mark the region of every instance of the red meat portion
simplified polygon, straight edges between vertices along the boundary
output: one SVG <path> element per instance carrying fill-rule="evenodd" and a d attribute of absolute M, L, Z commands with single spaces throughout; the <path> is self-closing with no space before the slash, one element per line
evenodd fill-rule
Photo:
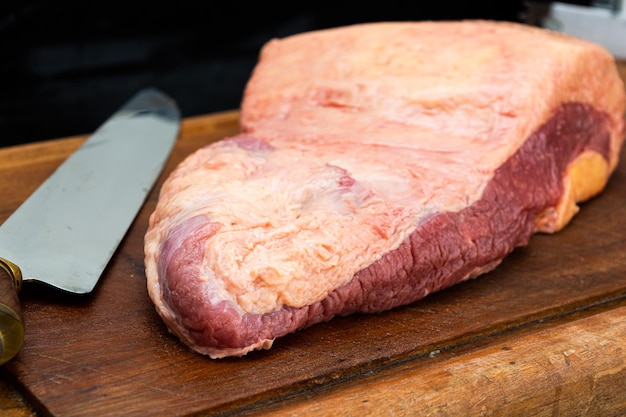
<path fill-rule="evenodd" d="M 413 302 L 431 293 L 494 269 L 515 247 L 526 244 L 534 232 L 554 232 L 565 226 L 577 210 L 576 203 L 599 193 L 617 164 L 624 136 L 624 89 L 612 57 L 598 45 L 539 29 L 508 23 L 467 21 L 463 22 L 374 23 L 307 33 L 267 43 L 247 87 L 241 114 L 242 133 L 202 148 L 185 159 L 164 184 L 145 239 L 146 271 L 150 296 L 169 329 L 193 349 L 214 358 L 242 355 L 254 349 L 269 348 L 276 338 L 333 317 L 358 312 L 377 312 Z"/>

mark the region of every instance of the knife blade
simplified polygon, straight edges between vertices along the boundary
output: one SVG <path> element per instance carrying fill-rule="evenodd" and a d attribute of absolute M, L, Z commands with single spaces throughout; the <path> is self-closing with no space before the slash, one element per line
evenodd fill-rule
<path fill-rule="evenodd" d="M 43 184 L 0 226 L 0 365 L 8 361 L 21 349 L 24 337 L 24 323 L 17 294 L 23 281 L 39 281 L 70 293 L 86 294 L 92 291 L 153 186 L 169 156 L 179 132 L 180 113 L 175 101 L 157 89 L 149 88 L 137 93 L 101 126 L 45 180 Z"/>

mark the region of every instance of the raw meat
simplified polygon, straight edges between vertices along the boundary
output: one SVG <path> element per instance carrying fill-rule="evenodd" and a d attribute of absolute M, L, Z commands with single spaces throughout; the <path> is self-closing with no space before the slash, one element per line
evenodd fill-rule
<path fill-rule="evenodd" d="M 533 232 L 554 232 L 564 227 L 578 210 L 577 203 L 600 193 L 617 164 L 624 136 L 624 88 L 611 55 L 597 45 L 541 29 L 510 23 L 482 21 L 374 23 L 310 32 L 267 43 L 246 88 L 241 110 L 241 134 L 201 148 L 183 161 L 164 184 L 145 239 L 146 269 L 149 294 L 168 328 L 195 351 L 215 358 L 243 355 L 254 349 L 269 348 L 276 338 L 337 316 L 358 312 L 378 312 L 418 300 L 429 294 L 491 270 L 517 246 L 526 245 Z"/>

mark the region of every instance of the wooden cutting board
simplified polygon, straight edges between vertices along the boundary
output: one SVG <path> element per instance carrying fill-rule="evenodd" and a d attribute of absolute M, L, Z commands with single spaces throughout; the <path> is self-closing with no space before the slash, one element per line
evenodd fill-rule
<path fill-rule="evenodd" d="M 583 205 L 580 213 L 566 229 L 554 236 L 536 235 L 528 247 L 517 250 L 493 272 L 438 293 L 412 305 L 379 314 L 338 318 L 277 340 L 272 350 L 255 352 L 241 358 L 213 360 L 191 352 L 168 333 L 147 295 L 143 261 L 143 237 L 162 181 L 185 156 L 204 145 L 238 132 L 236 111 L 184 120 L 181 135 L 163 174 L 114 257 L 93 295 L 71 296 L 40 285 L 26 285 L 21 294 L 27 329 L 24 348 L 3 370 L 18 385 L 29 402 L 44 415 L 67 416 L 280 415 L 331 415 L 335 413 L 360 415 L 417 410 L 425 412 L 486 411 L 493 405 L 513 416 L 530 410 L 552 412 L 588 403 L 603 404 L 613 411 L 626 406 L 622 391 L 626 378 L 626 354 L 622 346 L 626 336 L 626 164 L 622 164 L 601 196 Z M 75 137 L 0 150 L 0 219 L 1 223 L 85 138 Z"/>

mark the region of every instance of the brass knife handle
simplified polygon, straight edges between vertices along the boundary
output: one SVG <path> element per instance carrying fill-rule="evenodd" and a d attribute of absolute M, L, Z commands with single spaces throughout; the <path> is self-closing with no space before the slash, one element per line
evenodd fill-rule
<path fill-rule="evenodd" d="M 21 288 L 22 280 L 22 275 L 19 267 L 6 259 L 0 258 L 0 365 L 1 365 L 13 358 L 22 347 L 24 338 L 24 326 L 22 313 L 18 297 L 18 293 Z"/>

